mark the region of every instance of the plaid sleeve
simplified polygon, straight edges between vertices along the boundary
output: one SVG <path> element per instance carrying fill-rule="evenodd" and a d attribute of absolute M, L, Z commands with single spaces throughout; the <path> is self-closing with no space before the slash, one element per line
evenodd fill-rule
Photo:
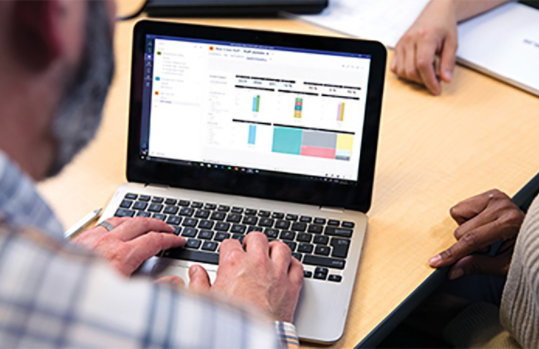
<path fill-rule="evenodd" d="M 283 346 L 289 349 L 299 349 L 299 340 L 297 336 L 295 326 L 291 323 L 287 322 L 275 321 L 275 327 L 280 340 Z"/>
<path fill-rule="evenodd" d="M 32 231 L 22 232 L 0 227 L 0 343 L 7 348 L 49 347 L 122 348 L 142 347 L 151 348 L 284 348 L 271 323 L 255 314 L 205 297 L 177 291 L 166 285 L 157 285 L 147 279 L 128 279 L 122 277 L 106 263 L 86 251 L 78 251 L 40 233 Z M 280 328 L 284 330 L 289 325 L 283 324 Z"/>

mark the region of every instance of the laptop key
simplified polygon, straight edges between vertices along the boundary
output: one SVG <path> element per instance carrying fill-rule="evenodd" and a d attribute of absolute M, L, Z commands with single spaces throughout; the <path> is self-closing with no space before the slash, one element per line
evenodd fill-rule
<path fill-rule="evenodd" d="M 148 212 L 144 211 L 138 211 L 136 214 L 137 217 L 146 217 L 146 218 L 151 216 L 152 215 Z"/>
<path fill-rule="evenodd" d="M 158 213 L 154 213 L 153 215 L 152 213 L 152 218 L 158 219 L 164 221 L 166 220 L 167 216 L 163 214 Z"/>
<path fill-rule="evenodd" d="M 247 229 L 247 233 L 254 232 L 252 231 L 259 232 L 263 232 L 264 230 L 264 228 L 263 227 L 251 225 Z"/>
<path fill-rule="evenodd" d="M 230 210 L 230 206 L 224 205 L 219 205 L 218 207 L 218 211 L 221 212 L 228 212 Z"/>
<path fill-rule="evenodd" d="M 206 203 L 204 207 L 205 209 L 214 210 L 216 209 L 217 205 L 212 203 Z"/>
<path fill-rule="evenodd" d="M 188 240 L 185 246 L 188 248 L 198 249 L 201 244 L 201 241 L 197 239 L 188 239 Z"/>
<path fill-rule="evenodd" d="M 328 272 L 328 269 L 326 268 L 316 267 L 314 273 L 314 278 L 318 279 L 322 279 L 325 280 L 327 276 Z"/>
<path fill-rule="evenodd" d="M 315 244 L 319 244 L 326 245 L 328 244 L 329 238 L 327 236 L 319 235 L 315 235 L 313 241 Z"/>
<path fill-rule="evenodd" d="M 122 200 L 121 204 L 120 202 L 120 207 L 123 208 L 130 208 L 133 203 L 133 201 L 129 200 Z"/>
<path fill-rule="evenodd" d="M 170 206 L 166 206 L 163 212 L 163 213 L 170 214 L 176 214 L 178 212 L 179 208 L 176 206 L 168 205 Z"/>
<path fill-rule="evenodd" d="M 226 239 L 230 238 L 230 234 L 228 233 L 222 232 L 218 232 L 215 234 L 214 241 L 216 241 L 221 242 Z"/>
<path fill-rule="evenodd" d="M 274 223 L 274 219 L 268 218 L 261 218 L 258 224 L 261 226 L 266 227 L 272 227 Z"/>
<path fill-rule="evenodd" d="M 150 196 L 148 195 L 140 195 L 139 198 L 140 201 L 143 201 L 148 202 L 150 200 Z"/>
<path fill-rule="evenodd" d="M 326 219 L 324 218 L 317 217 L 314 219 L 314 223 L 317 224 L 322 224 L 322 225 L 326 223 Z"/>
<path fill-rule="evenodd" d="M 182 207 L 179 212 L 179 215 L 185 216 L 189 216 L 189 217 L 193 215 L 194 211 L 194 209 L 189 207 Z"/>
<path fill-rule="evenodd" d="M 141 210 L 145 210 L 147 208 L 148 204 L 146 202 L 142 201 L 136 201 L 133 206 L 132 208 L 134 209 Z"/>
<path fill-rule="evenodd" d="M 355 224 L 354 222 L 347 221 L 343 221 L 342 224 L 343 227 L 348 228 L 354 228 Z"/>
<path fill-rule="evenodd" d="M 214 234 L 212 231 L 208 230 L 201 230 L 199 234 L 198 233 L 198 238 L 206 240 L 211 240 L 213 238 Z"/>
<path fill-rule="evenodd" d="M 259 219 L 255 216 L 245 216 L 242 222 L 244 224 L 248 224 L 253 225 L 257 224 L 258 220 Z"/>
<path fill-rule="evenodd" d="M 260 210 L 259 209 L 258 216 L 268 218 L 266 217 L 270 217 L 270 212 L 265 210 Z"/>
<path fill-rule="evenodd" d="M 201 208 L 203 207 L 203 203 L 201 202 L 192 202 L 191 205 L 191 207 L 196 208 Z"/>
<path fill-rule="evenodd" d="M 338 226 L 340 225 L 340 221 L 332 219 L 328 220 L 328 225 L 333 226 Z"/>
<path fill-rule="evenodd" d="M 336 282 L 340 282 L 342 280 L 342 276 L 334 274 L 330 274 L 332 275 L 329 275 L 328 280 L 331 281 Z"/>
<path fill-rule="evenodd" d="M 225 219 L 226 213 L 217 211 L 215 211 L 211 214 L 210 219 L 215 220 L 221 221 Z"/>
<path fill-rule="evenodd" d="M 294 214 L 287 214 L 286 216 L 286 220 L 296 221 L 298 218 L 298 216 Z"/>
<path fill-rule="evenodd" d="M 128 193 L 125 195 L 125 199 L 133 200 L 137 199 L 138 195 L 134 193 Z"/>
<path fill-rule="evenodd" d="M 312 271 L 310 271 L 304 270 L 304 278 L 311 278 L 312 276 Z"/>
<path fill-rule="evenodd" d="M 244 240 L 245 235 L 239 234 L 233 234 L 231 238 L 234 239 L 239 240 L 240 243 L 243 243 L 243 238 Z"/>
<path fill-rule="evenodd" d="M 182 228 L 178 226 L 175 226 L 174 229 L 175 229 L 174 234 L 179 236 L 181 232 Z"/>
<path fill-rule="evenodd" d="M 327 235 L 343 237 L 351 237 L 352 235 L 352 229 L 345 228 L 341 228 L 331 227 L 327 226 L 329 227 L 326 227 L 324 234 Z"/>
<path fill-rule="evenodd" d="M 230 226 L 230 224 L 225 222 L 217 222 L 214 229 L 218 231 L 223 231 L 225 232 L 229 230 Z"/>
<path fill-rule="evenodd" d="M 201 249 L 204 250 L 210 251 L 214 251 L 217 249 L 218 245 L 218 243 L 213 241 L 205 241 L 203 244 Z"/>
<path fill-rule="evenodd" d="M 292 252 L 294 252 L 296 248 L 297 244 L 296 242 L 290 241 L 281 241 L 283 242 L 287 245 L 288 245 Z"/>
<path fill-rule="evenodd" d="M 345 258 L 347 257 L 348 249 L 349 251 L 350 240 L 338 238 L 332 238 L 331 241 L 330 245 L 333 246 L 332 257 Z"/>
<path fill-rule="evenodd" d="M 315 249 L 315 254 L 327 256 L 329 255 L 330 249 L 328 246 L 321 245 L 317 245 Z"/>
<path fill-rule="evenodd" d="M 198 209 L 195 214 L 195 217 L 198 218 L 203 218 L 205 219 L 209 217 L 210 213 L 210 211 L 206 210 Z"/>
<path fill-rule="evenodd" d="M 154 203 L 162 203 L 164 200 L 164 198 L 160 197 L 153 197 L 151 201 Z"/>
<path fill-rule="evenodd" d="M 311 244 L 304 243 L 300 243 L 297 249 L 298 252 L 305 253 L 311 253 L 313 250 L 313 245 Z"/>
<path fill-rule="evenodd" d="M 202 263 L 206 263 L 213 264 L 217 265 L 219 260 L 219 256 L 217 253 L 213 253 L 194 250 L 185 249 L 181 248 L 174 249 L 166 250 L 164 256 L 170 258 L 192 261 Z"/>
<path fill-rule="evenodd" d="M 312 219 L 312 217 L 306 216 L 301 216 L 300 218 L 300 222 L 307 223 L 311 223 Z"/>
<path fill-rule="evenodd" d="M 300 253 L 294 252 L 293 254 L 292 252 L 292 256 L 297 259 L 297 260 L 301 262 L 302 256 L 302 254 Z"/>
<path fill-rule="evenodd" d="M 250 215 L 248 216 L 255 215 L 257 214 L 257 210 L 255 209 L 246 209 L 245 211 L 245 215 Z"/>
<path fill-rule="evenodd" d="M 244 209 L 240 207 L 234 207 L 230 210 L 234 213 L 242 213 Z"/>
<path fill-rule="evenodd" d="M 275 229 L 267 228 L 264 231 L 264 232 L 268 238 L 273 238 L 273 239 L 277 238 L 278 234 L 279 234 L 279 230 Z"/>
<path fill-rule="evenodd" d="M 204 229 L 212 229 L 214 224 L 214 222 L 207 220 L 200 220 L 198 227 Z"/>
<path fill-rule="evenodd" d="M 284 217 L 284 213 L 279 212 L 276 212 L 272 213 L 272 218 L 281 219 L 285 218 Z"/>
<path fill-rule="evenodd" d="M 197 225 L 198 221 L 198 219 L 192 218 L 185 218 L 183 221 L 182 225 L 184 226 L 191 227 L 195 227 Z"/>
<path fill-rule="evenodd" d="M 153 212 L 160 213 L 163 208 L 163 204 L 153 203 L 149 205 L 148 211 Z"/>
<path fill-rule="evenodd" d="M 198 231 L 198 229 L 189 227 L 183 229 L 182 236 L 187 237 L 195 237 Z"/>
<path fill-rule="evenodd" d="M 345 264 L 345 260 L 325 257 L 318 256 L 312 255 L 305 255 L 303 259 L 303 263 L 308 265 L 312 265 L 325 267 L 337 269 L 344 269 Z"/>
<path fill-rule="evenodd" d="M 229 213 L 227 216 L 226 221 L 232 223 L 239 223 L 241 221 L 242 215 L 237 213 Z"/>
<path fill-rule="evenodd" d="M 170 215 L 166 221 L 167 224 L 174 225 L 179 225 L 182 219 L 181 217 L 177 216 L 175 216 L 171 215 L 171 217 Z"/>
<path fill-rule="evenodd" d="M 305 231 L 307 226 L 306 223 L 300 222 L 294 222 L 292 225 L 291 229 L 297 231 L 303 232 Z"/>
<path fill-rule="evenodd" d="M 190 201 L 186 200 L 179 200 L 178 204 L 179 206 L 188 207 L 190 205 Z"/>
<path fill-rule="evenodd" d="M 165 200 L 165 204 L 170 205 L 175 205 L 177 201 L 176 199 L 168 198 L 166 199 Z"/>
<path fill-rule="evenodd" d="M 233 224 L 231 230 L 229 230 L 233 233 L 239 233 L 241 234 L 245 233 L 247 227 L 245 225 L 239 224 Z"/>
<path fill-rule="evenodd" d="M 291 231 L 286 231 L 286 230 L 281 232 L 280 239 L 285 240 L 294 240 L 296 233 Z"/>
<path fill-rule="evenodd" d="M 126 209 L 122 208 L 120 208 L 116 210 L 115 215 L 117 217 L 132 217 L 135 215 L 135 211 L 133 210 Z"/>
<path fill-rule="evenodd" d="M 278 220 L 275 224 L 275 228 L 282 229 L 288 229 L 290 226 L 290 222 L 283 220 Z"/>
<path fill-rule="evenodd" d="M 299 242 L 310 242 L 312 238 L 312 236 L 311 234 L 303 233 L 298 233 L 296 239 Z"/>

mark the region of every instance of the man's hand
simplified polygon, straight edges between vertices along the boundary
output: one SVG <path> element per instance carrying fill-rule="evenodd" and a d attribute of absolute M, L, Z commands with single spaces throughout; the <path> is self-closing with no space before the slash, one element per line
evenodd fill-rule
<path fill-rule="evenodd" d="M 401 77 L 425 85 L 433 95 L 439 95 L 441 91 L 441 85 L 436 73 L 444 82 L 450 82 L 454 68 L 457 48 L 457 20 L 453 0 L 434 0 L 429 3 L 413 24 L 401 38 L 396 45 L 391 65 L 391 71 Z M 438 70 L 435 66 L 435 57 L 438 53 L 440 60 Z"/>
<path fill-rule="evenodd" d="M 524 218 L 524 214 L 511 200 L 507 195 L 498 190 L 492 190 L 465 200 L 450 209 L 450 214 L 459 225 L 453 234 L 458 241 L 446 250 L 431 258 L 429 262 L 432 267 L 440 267 L 455 264 L 449 271 L 449 279 L 455 279 L 466 274 L 477 274 L 482 273 L 498 275 L 505 275 L 508 270 L 512 254 L 512 247 Z M 481 251 L 493 243 L 504 240 L 504 244 L 500 249 L 496 258 L 472 253 Z"/>
<path fill-rule="evenodd" d="M 252 232 L 245 237 L 244 242 L 245 251 L 237 240 L 224 240 L 220 245 L 219 266 L 215 282 L 210 286 L 209 278 L 207 272 L 199 265 L 192 266 L 189 271 L 190 281 L 189 289 L 198 292 L 208 292 L 216 295 L 240 303 L 248 302 L 266 313 L 275 320 L 291 322 L 293 318 L 303 280 L 303 268 L 301 263 L 291 256 L 290 248 L 281 242 L 275 241 L 269 243 L 265 235 L 257 232 Z"/>
<path fill-rule="evenodd" d="M 144 261 L 157 254 L 159 251 L 171 248 L 182 247 L 185 243 L 185 238 L 179 237 L 173 234 L 174 229 L 163 221 L 151 218 L 123 218 L 113 217 L 105 220 L 115 228 L 109 231 L 105 227 L 100 225 L 85 231 L 76 237 L 73 241 L 78 244 L 94 250 L 98 253 L 106 258 L 121 273 L 126 276 L 130 276 L 135 270 L 139 268 Z M 173 280 L 162 280 L 174 283 L 182 282 L 176 278 Z"/>

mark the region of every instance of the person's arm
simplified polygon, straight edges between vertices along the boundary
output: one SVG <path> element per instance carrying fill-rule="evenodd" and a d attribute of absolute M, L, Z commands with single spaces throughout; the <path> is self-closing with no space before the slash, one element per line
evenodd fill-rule
<path fill-rule="evenodd" d="M 441 94 L 441 81 L 447 82 L 451 81 L 454 68 L 458 43 L 457 23 L 489 10 L 510 0 L 431 0 L 412 25 L 399 40 L 395 48 L 393 59 L 390 67 L 392 72 L 402 78 L 425 85 L 432 94 L 437 95 Z M 435 59 L 438 54 L 440 58 L 437 68 Z"/>

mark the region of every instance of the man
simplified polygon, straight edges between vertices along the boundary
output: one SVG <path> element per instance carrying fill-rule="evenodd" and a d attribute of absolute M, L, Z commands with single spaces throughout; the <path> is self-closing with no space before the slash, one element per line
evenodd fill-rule
<path fill-rule="evenodd" d="M 298 346 L 292 321 L 303 278 L 302 266 L 291 254 L 287 246 L 278 242 L 270 242 L 260 233 L 250 233 L 244 240 L 244 247 L 236 240 L 223 241 L 220 251 L 220 264 L 214 284 L 210 285 L 207 273 L 198 265 L 190 269 L 190 293 L 143 279 L 128 279 L 143 261 L 163 249 L 183 246 L 186 240 L 173 234 L 171 227 L 158 220 L 117 218 L 108 220 L 108 227 L 99 226 L 82 234 L 77 243 L 92 248 L 110 263 L 81 248 L 62 241 L 62 228 L 51 210 L 36 191 L 33 182 L 55 174 L 92 138 L 96 130 L 113 70 L 112 45 L 114 6 L 113 2 L 56 0 L 22 1 L 12 0 L 0 2 L 0 192 L 0 341 L 2 347 L 135 347 L 214 347 L 225 348 Z M 183 286 L 183 281 L 177 278 L 162 280 Z"/>

